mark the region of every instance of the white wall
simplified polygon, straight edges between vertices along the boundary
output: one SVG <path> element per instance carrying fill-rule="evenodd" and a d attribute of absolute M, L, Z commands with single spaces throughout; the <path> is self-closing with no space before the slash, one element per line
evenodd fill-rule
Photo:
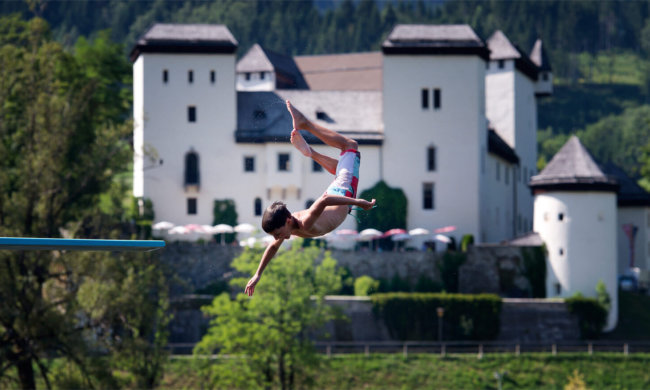
<path fill-rule="evenodd" d="M 144 162 L 145 158 L 143 149 L 144 139 L 143 129 L 144 125 L 144 61 L 141 55 L 133 65 L 133 91 L 134 123 L 133 145 L 134 149 L 133 195 L 136 197 L 142 197 L 144 192 Z"/>
<path fill-rule="evenodd" d="M 617 302 L 617 249 L 612 243 L 616 233 L 617 214 L 616 209 L 616 194 L 612 192 L 549 192 L 535 196 L 534 231 L 538 232 L 545 243 L 548 252 L 547 271 L 547 297 L 570 297 L 576 292 L 580 292 L 586 297 L 596 297 L 595 287 L 600 279 L 604 282 L 611 299 L 612 305 L 605 330 L 612 330 L 616 324 L 618 315 Z M 556 283 L 562 287 L 560 293 L 556 295 Z M 559 220 L 559 214 L 563 214 L 563 220 Z"/>
<path fill-rule="evenodd" d="M 487 184 L 487 189 L 482 195 L 485 207 L 483 212 L 484 220 L 481 230 L 482 241 L 495 243 L 513 238 L 515 235 L 513 228 L 513 201 L 514 193 L 513 188 L 514 170 L 516 166 L 494 155 L 489 154 L 486 173 Z M 497 179 L 497 169 L 500 171 Z"/>
<path fill-rule="evenodd" d="M 408 228 L 422 227 L 430 229 L 448 225 L 458 226 L 457 235 L 472 234 L 479 240 L 479 234 L 482 182 L 480 175 L 480 161 L 486 138 L 485 101 L 485 62 L 477 56 L 435 56 L 383 55 L 383 108 L 385 139 L 383 150 L 383 175 L 389 186 L 402 188 L 408 199 Z M 441 106 L 440 110 L 423 109 L 421 105 L 421 88 L 441 88 Z M 424 182 L 435 182 L 435 209 L 423 210 L 422 187 Z M 429 145 L 435 145 L 437 152 L 437 170 L 429 173 L 426 169 L 426 150 Z"/>
<path fill-rule="evenodd" d="M 234 147 L 234 132 L 236 124 L 235 66 L 235 56 L 231 54 L 156 54 L 144 53 L 137 59 L 134 69 L 134 100 L 142 88 L 143 103 L 134 105 L 134 118 L 143 118 L 143 146 L 145 150 L 151 148 L 156 151 L 163 164 L 135 173 L 136 179 L 140 173 L 144 177 L 141 195 L 153 201 L 157 221 L 165 220 L 178 223 L 212 224 L 213 199 L 221 199 L 232 195 L 233 176 L 232 171 L 239 168 L 239 154 Z M 192 149 L 199 154 L 200 178 L 200 191 L 186 191 L 184 187 L 184 172 L 185 154 Z M 187 215 L 187 197 L 197 197 L 198 213 L 194 215 Z M 187 108 L 190 104 L 197 107 L 197 121 L 193 123 L 188 122 Z M 216 83 L 210 83 L 210 70 L 216 70 Z M 188 83 L 188 70 L 194 71 L 194 83 Z M 164 84 L 162 74 L 165 68 L 168 72 L 168 82 Z M 136 137 L 139 130 L 136 123 Z"/>
<path fill-rule="evenodd" d="M 239 91 L 271 91 L 275 90 L 276 81 L 274 72 L 248 72 L 250 76 L 248 81 L 246 78 L 246 73 L 237 73 L 236 78 L 236 89 Z M 264 73 L 264 79 L 262 79 L 261 73 Z"/>

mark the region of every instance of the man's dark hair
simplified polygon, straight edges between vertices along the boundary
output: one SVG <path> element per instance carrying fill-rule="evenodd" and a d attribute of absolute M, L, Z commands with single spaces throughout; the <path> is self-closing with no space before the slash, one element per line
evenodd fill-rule
<path fill-rule="evenodd" d="M 275 230 L 285 225 L 287 218 L 291 217 L 291 214 L 284 203 L 280 201 L 276 201 L 266 209 L 263 215 L 262 222 L 262 228 L 266 233 L 270 233 Z"/>

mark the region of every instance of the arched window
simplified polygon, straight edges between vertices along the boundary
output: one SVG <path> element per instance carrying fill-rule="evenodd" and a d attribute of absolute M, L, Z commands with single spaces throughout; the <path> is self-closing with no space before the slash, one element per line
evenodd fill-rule
<path fill-rule="evenodd" d="M 185 185 L 200 185 L 199 161 L 198 153 L 191 151 L 185 155 Z"/>
<path fill-rule="evenodd" d="M 259 198 L 255 198 L 254 203 L 254 215 L 257 216 L 261 216 L 262 214 L 262 202 L 261 198 L 257 197 Z"/>

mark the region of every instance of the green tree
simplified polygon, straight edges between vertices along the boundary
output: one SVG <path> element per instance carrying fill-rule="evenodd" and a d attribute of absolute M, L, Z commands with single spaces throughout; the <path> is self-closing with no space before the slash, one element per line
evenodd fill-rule
<path fill-rule="evenodd" d="M 129 139 L 133 126 L 123 118 L 128 117 L 129 101 L 122 84 L 129 80 L 130 69 L 119 45 L 111 44 L 102 36 L 93 41 L 81 41 L 73 54 L 52 40 L 47 23 L 38 18 L 25 22 L 16 17 L 0 18 L 0 163 L 0 236 L 57 237 L 63 234 L 81 238 L 93 236 L 116 238 L 120 232 L 121 214 L 107 215 L 104 211 L 121 207 L 124 197 L 123 184 L 115 180 L 117 172 L 124 172 L 132 156 Z M 1 251 L 0 257 L 0 375 L 16 375 L 21 388 L 35 388 L 35 366 L 47 386 L 51 387 L 46 358 L 54 354 L 78 366 L 86 379 L 85 387 L 93 386 L 90 379 L 96 372 L 87 359 L 94 323 L 82 320 L 88 317 L 78 299 L 80 288 L 103 278 L 117 280 L 117 276 L 99 274 L 97 265 L 110 257 L 104 253 L 80 253 Z M 133 338 L 146 339 L 143 334 Z"/>
<path fill-rule="evenodd" d="M 201 370 L 207 377 L 212 388 L 259 388 L 278 387 L 285 389 L 308 386 L 310 382 L 310 368 L 319 366 L 319 358 L 309 337 L 313 332 L 320 331 L 325 322 L 333 318 L 334 314 L 332 307 L 324 304 L 324 295 L 340 290 L 340 277 L 336 270 L 336 261 L 326 252 L 319 265 L 314 266 L 314 262 L 321 256 L 320 250 L 314 246 L 302 249 L 300 241 L 289 250 L 280 252 L 269 265 L 252 299 L 240 292 L 234 301 L 226 294 L 219 295 L 203 312 L 212 317 L 207 333 L 195 348 L 195 354 L 211 354 L 216 351 L 221 355 L 241 356 L 241 359 L 220 359 L 218 363 L 205 365 Z M 232 264 L 233 268 L 247 276 L 255 271 L 262 252 L 258 249 L 247 249 Z M 243 290 L 249 277 L 233 279 L 233 284 Z"/>
<path fill-rule="evenodd" d="M 378 292 L 379 288 L 380 282 L 367 275 L 363 275 L 355 279 L 354 284 L 354 296 L 367 296 L 373 293 Z"/>
<path fill-rule="evenodd" d="M 395 228 L 406 228 L 407 204 L 407 199 L 404 193 L 401 189 L 389 187 L 384 181 L 380 181 L 370 188 L 362 192 L 359 197 L 365 199 L 376 199 L 378 207 L 382 212 L 359 212 L 358 217 L 359 221 L 358 226 L 358 230 L 372 228 L 384 231 Z"/>

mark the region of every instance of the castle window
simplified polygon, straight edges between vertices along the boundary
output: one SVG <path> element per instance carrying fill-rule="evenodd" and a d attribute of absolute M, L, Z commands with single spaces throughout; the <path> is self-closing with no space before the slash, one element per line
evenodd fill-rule
<path fill-rule="evenodd" d="M 196 110 L 196 106 L 188 106 L 188 122 L 196 122 L 196 116 L 197 118 Z"/>
<path fill-rule="evenodd" d="M 188 198 L 187 201 L 187 214 L 190 215 L 196 215 L 197 213 L 197 199 L 195 198 Z"/>
<path fill-rule="evenodd" d="M 436 109 L 440 109 L 441 107 L 441 90 L 438 88 L 437 88 L 433 90 L 433 108 Z"/>
<path fill-rule="evenodd" d="M 193 70 L 189 70 L 188 73 L 188 81 L 190 84 L 193 83 L 194 79 L 193 75 Z"/>
<path fill-rule="evenodd" d="M 498 68 L 500 69 L 504 69 L 505 65 L 505 60 L 501 59 L 502 60 L 498 60 Z"/>
<path fill-rule="evenodd" d="M 290 170 L 290 154 L 286 153 L 282 153 L 278 154 L 278 171 L 285 171 L 285 172 Z"/>
<path fill-rule="evenodd" d="M 265 78 L 265 72 L 260 72 L 260 80 L 264 80 Z"/>
<path fill-rule="evenodd" d="M 213 85 L 216 81 L 216 72 L 213 70 L 211 70 L 210 73 L 210 81 Z"/>
<path fill-rule="evenodd" d="M 199 163 L 199 158 L 197 153 L 193 152 L 188 152 L 185 157 L 185 185 L 196 185 L 200 184 Z"/>
<path fill-rule="evenodd" d="M 423 109 L 427 109 L 429 106 L 429 90 L 426 88 L 425 88 L 421 90 L 421 104 Z"/>
<path fill-rule="evenodd" d="M 435 208 L 434 195 L 434 183 L 423 183 L 423 209 L 428 210 L 432 210 Z"/>
<path fill-rule="evenodd" d="M 427 148 L 427 169 L 430 173 L 436 170 L 436 148 L 432 146 L 431 146 Z"/>
<path fill-rule="evenodd" d="M 559 248 L 559 255 L 562 256 L 564 255 L 564 251 L 563 248 Z"/>
<path fill-rule="evenodd" d="M 556 282 L 555 284 L 554 282 L 555 291 L 555 295 L 560 295 L 562 290 L 561 288 L 561 284 Z"/>
<path fill-rule="evenodd" d="M 259 198 L 255 198 L 254 203 L 254 215 L 257 216 L 261 216 L 262 214 L 262 202 L 261 198 L 257 197 Z"/>
<path fill-rule="evenodd" d="M 245 79 L 246 81 L 250 81 L 251 76 L 250 72 L 246 72 L 245 75 Z"/>
<path fill-rule="evenodd" d="M 244 171 L 247 172 L 254 172 L 255 170 L 255 158 L 252 156 L 248 156 L 244 157 Z"/>
<path fill-rule="evenodd" d="M 314 160 L 312 160 L 312 172 L 323 172 L 323 168 L 319 163 Z"/>
<path fill-rule="evenodd" d="M 165 69 L 162 74 L 163 82 L 163 83 L 167 84 L 169 79 L 168 74 L 169 74 L 167 69 Z"/>
<path fill-rule="evenodd" d="M 564 213 L 559 213 L 558 215 L 558 219 L 559 221 L 563 221 L 564 219 Z"/>

